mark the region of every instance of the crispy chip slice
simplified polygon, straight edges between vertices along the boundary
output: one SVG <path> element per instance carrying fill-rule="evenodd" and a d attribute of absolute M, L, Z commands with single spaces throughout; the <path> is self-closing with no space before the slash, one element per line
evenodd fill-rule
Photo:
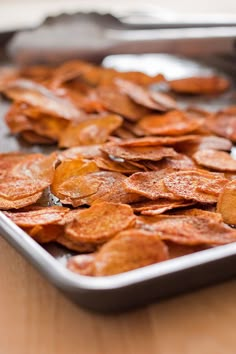
<path fill-rule="evenodd" d="M 92 118 L 88 118 L 87 120 L 78 123 L 72 122 L 70 124 L 66 129 L 61 136 L 59 143 L 59 147 L 72 147 L 82 145 L 86 145 L 101 144 L 105 142 L 108 138 L 111 133 L 119 127 L 121 126 L 122 122 L 122 118 L 117 115 L 109 115 L 100 117 Z"/>
<path fill-rule="evenodd" d="M 44 156 L 40 154 L 22 155 L 16 156 L 18 155 L 13 154 L 13 159 L 14 163 L 7 161 L 8 154 L 0 154 L 0 167 L 6 170 L 4 172 L 0 177 L 0 208 L 4 210 L 23 207 L 35 203 L 40 197 L 43 190 L 51 184 L 54 174 L 55 168 L 55 164 L 57 160 L 57 155 L 54 153 L 49 156 Z"/>
<path fill-rule="evenodd" d="M 198 136 L 198 138 L 194 140 L 192 140 L 180 142 L 175 147 L 177 151 L 183 152 L 190 156 L 191 156 L 196 152 L 200 150 L 205 150 L 209 149 L 223 151 L 230 151 L 232 147 L 232 144 L 230 140 L 221 137 L 209 135 L 210 136 Z"/>
<path fill-rule="evenodd" d="M 5 212 L 5 215 L 9 217 L 12 221 L 20 227 L 24 228 L 27 227 L 33 227 L 38 225 L 42 225 L 55 224 L 62 220 L 65 215 L 65 214 L 69 212 L 69 209 L 64 207 L 58 206 L 51 206 L 49 207 L 32 207 L 28 210 L 26 211 L 10 212 Z"/>
<path fill-rule="evenodd" d="M 46 225 L 36 225 L 32 227 L 27 227 L 23 228 L 25 232 L 27 232 L 32 238 L 38 242 L 38 243 L 43 244 L 51 242 L 55 242 L 58 238 L 63 236 L 64 234 L 64 229 L 63 225 L 57 224 L 48 224 Z"/>
<path fill-rule="evenodd" d="M 131 174 L 137 172 L 142 171 L 142 169 L 126 161 L 122 162 L 117 162 L 110 159 L 106 156 L 102 156 L 104 157 L 96 157 L 94 161 L 96 162 L 96 164 L 100 169 L 108 171 L 124 173 L 125 174 Z"/>
<path fill-rule="evenodd" d="M 24 102 L 32 106 L 39 108 L 42 113 L 45 113 L 59 117 L 70 120 L 74 119 L 78 119 L 80 116 L 80 111 L 73 105 L 71 101 L 60 97 L 56 95 L 51 91 L 44 86 L 29 80 L 17 80 L 8 84 L 4 92 L 8 97 L 16 101 Z"/>
<path fill-rule="evenodd" d="M 68 268 L 73 271 L 83 274 L 97 276 L 107 276 L 129 271 L 162 261 L 167 260 L 169 256 L 167 248 L 157 235 L 140 230 L 133 229 L 127 230 L 120 233 L 114 238 L 103 246 L 101 248 L 97 253 L 93 254 L 91 258 L 79 258 L 82 256 L 76 256 L 71 258 L 68 263 Z"/>
<path fill-rule="evenodd" d="M 137 138 L 129 139 L 122 141 L 121 140 L 118 144 L 119 146 L 128 147 L 139 147 L 154 146 L 152 147 L 159 146 L 170 146 L 175 145 L 181 143 L 198 141 L 200 137 L 197 135 L 184 135 L 186 136 L 181 136 L 171 137 L 167 136 L 163 137 L 156 137 L 152 136 Z"/>
<path fill-rule="evenodd" d="M 205 246 L 192 246 L 179 244 L 168 241 L 165 241 L 166 246 L 167 245 L 169 253 L 169 258 L 171 259 L 184 256 L 187 255 L 197 252 L 198 252 L 207 248 L 209 247 Z"/>
<path fill-rule="evenodd" d="M 182 215 L 197 216 L 204 217 L 210 220 L 213 220 L 217 222 L 221 222 L 223 221 L 222 217 L 220 213 L 207 210 L 195 208 L 191 209 L 181 210 L 174 211 L 174 214 L 178 215 Z"/>
<path fill-rule="evenodd" d="M 93 145 L 79 146 L 67 149 L 58 153 L 58 157 L 60 161 L 69 160 L 74 160 L 82 158 L 87 159 L 91 159 L 102 156 L 102 153 L 100 149 L 102 145 L 96 144 Z"/>
<path fill-rule="evenodd" d="M 198 216 L 182 215 L 173 216 L 165 217 L 161 216 L 159 221 L 150 225 L 155 230 L 162 240 L 167 240 L 171 241 L 175 243 L 186 245 L 210 245 L 212 246 L 217 245 L 221 245 L 229 243 L 236 241 L 236 231 L 231 228 L 223 223 L 209 218 Z"/>
<path fill-rule="evenodd" d="M 115 82 L 121 91 L 126 94 L 135 102 L 140 105 L 153 110 L 163 111 L 167 111 L 167 110 L 176 108 L 176 101 L 166 94 L 153 91 L 149 91 L 148 89 L 136 84 L 126 80 L 122 79 L 116 79 Z"/>
<path fill-rule="evenodd" d="M 211 116 L 207 123 L 208 128 L 214 133 L 221 136 L 231 140 L 232 142 L 236 142 L 236 108 L 232 107 L 231 108 L 225 109 L 216 113 Z"/>
<path fill-rule="evenodd" d="M 225 91 L 229 88 L 230 84 L 228 80 L 225 78 L 218 76 L 210 76 L 206 77 L 191 77 L 180 79 L 169 81 L 170 88 L 174 91 L 178 93 L 189 94 L 217 94 L 221 93 Z"/>
<path fill-rule="evenodd" d="M 99 170 L 95 162 L 81 158 L 74 160 L 65 160 L 57 167 L 51 187 L 52 193 L 58 197 L 62 203 L 68 204 L 72 204 L 73 194 L 77 188 L 76 183 L 73 182 L 73 178 L 78 179 L 82 175 L 91 173 Z M 73 183 L 70 184 L 71 180 Z M 69 185 L 68 183 L 69 180 Z"/>
<path fill-rule="evenodd" d="M 196 170 L 191 170 L 189 171 L 181 171 L 175 172 L 164 177 L 164 183 L 168 191 L 173 193 L 179 197 L 189 200 L 191 200 L 206 204 L 216 203 L 219 195 L 227 181 L 226 179 L 219 175 L 214 174 L 206 171 Z"/>
<path fill-rule="evenodd" d="M 145 161 L 145 166 L 152 170 L 157 171 L 158 171 L 165 168 L 169 168 L 175 170 L 184 170 L 195 169 L 196 165 L 193 160 L 189 157 L 183 154 L 178 154 L 177 156 L 173 157 L 164 158 L 164 159 L 158 162 L 149 161 Z"/>
<path fill-rule="evenodd" d="M 27 143 L 32 144 L 46 145 L 50 145 L 55 144 L 55 140 L 47 137 L 42 136 L 38 134 L 31 130 L 26 130 L 21 133 L 21 136 Z"/>
<path fill-rule="evenodd" d="M 191 119 L 182 111 L 178 110 L 174 110 L 163 114 L 155 114 L 144 116 L 139 121 L 137 124 L 139 128 L 141 128 L 146 134 L 155 135 L 159 135 L 163 136 L 164 135 L 175 136 L 187 134 L 195 131 L 202 126 L 203 122 L 201 119 Z"/>
<path fill-rule="evenodd" d="M 167 174 L 174 171 L 169 169 L 164 169 L 159 171 L 143 172 L 139 172 L 132 175 L 124 180 L 124 187 L 127 192 L 136 193 L 141 195 L 149 199 L 154 200 L 161 198 L 166 198 L 170 200 L 177 200 L 182 199 L 167 189 L 164 184 L 163 179 Z"/>
<path fill-rule="evenodd" d="M 154 161 L 158 161 L 164 158 L 165 157 L 169 157 L 176 156 L 177 154 L 174 149 L 167 147 L 165 147 L 159 146 L 154 149 L 151 147 L 124 147 L 114 143 L 106 143 L 108 144 L 104 144 L 101 150 L 110 156 L 117 158 L 120 158 L 126 160 L 132 161 L 149 160 Z"/>
<path fill-rule="evenodd" d="M 235 207 L 236 199 L 236 181 L 234 180 L 229 182 L 225 185 L 225 186 L 219 197 L 219 199 L 217 205 L 217 212 L 221 214 L 224 222 L 230 225 L 236 225 L 236 211 Z"/>
<path fill-rule="evenodd" d="M 205 150 L 201 150 L 196 152 L 193 156 L 194 159 L 198 164 L 213 170 L 220 171 L 236 172 L 236 160 L 234 160 L 227 152 L 212 150 L 213 149 L 209 149 Z"/>
<path fill-rule="evenodd" d="M 65 231 L 65 238 L 76 244 L 77 248 L 81 246 L 81 247 L 84 252 L 84 247 L 87 247 L 89 251 L 96 249 L 100 245 L 106 242 L 116 235 L 117 233 L 134 225 L 135 221 L 135 216 L 130 206 L 123 204 L 119 204 L 104 202 L 93 205 L 93 206 L 88 209 L 78 212 L 75 216 L 72 222 L 67 225 Z"/>
<path fill-rule="evenodd" d="M 158 215 L 163 213 L 169 210 L 175 209 L 182 208 L 193 205 L 195 203 L 179 200 L 181 201 L 170 201 L 172 200 L 162 198 L 162 199 L 152 201 L 148 201 L 137 203 L 131 204 L 131 206 L 135 212 L 137 212 L 143 215 Z"/>
<path fill-rule="evenodd" d="M 120 173 L 114 172 L 104 171 L 100 171 L 73 177 L 64 182 L 59 188 L 57 194 L 58 198 L 60 194 L 61 202 L 66 203 L 71 203 L 75 207 L 86 204 L 89 205 L 102 201 L 105 201 L 117 203 L 128 203 L 136 202 L 140 200 L 140 196 L 134 193 L 129 193 L 124 189 L 123 182 L 126 178 L 125 176 Z"/>
<path fill-rule="evenodd" d="M 137 104 L 131 100 L 128 96 L 122 93 L 116 88 L 111 86 L 112 87 L 100 87 L 97 91 L 98 97 L 105 108 L 109 111 L 113 112 L 122 116 L 132 121 L 137 121 L 143 116 L 150 113 L 150 110 Z"/>

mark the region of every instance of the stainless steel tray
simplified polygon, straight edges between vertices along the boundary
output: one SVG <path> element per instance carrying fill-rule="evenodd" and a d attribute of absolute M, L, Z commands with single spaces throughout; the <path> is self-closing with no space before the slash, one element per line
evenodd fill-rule
<path fill-rule="evenodd" d="M 0 211 L 0 234 L 38 269 L 45 277 L 74 301 L 88 309 L 105 312 L 110 312 L 123 310 L 186 291 L 229 278 L 236 274 L 236 243 L 231 244 L 203 251 L 125 273 L 107 277 L 99 277 L 95 278 L 74 274 L 65 267 L 66 260 L 71 254 L 68 250 L 53 243 L 43 247 L 38 244 L 4 215 Z M 2 119 L 0 119 L 0 152 L 17 150 L 32 151 L 42 151 L 47 153 L 48 149 L 30 146 L 10 136 Z M 224 71 L 226 69 L 234 80 L 236 75 L 234 71 L 235 57 L 232 49 L 232 53 L 222 54 L 218 56 L 201 58 L 201 51 L 197 55 L 204 62 Z M 142 65 L 147 58 L 140 56 L 126 58 L 119 56 L 111 56 L 104 61 L 105 65 L 120 66 L 121 62 L 127 65 L 133 61 L 133 65 Z M 233 91 L 218 99 L 203 102 L 203 106 L 215 109 L 233 102 L 235 95 Z M 191 62 L 185 62 L 175 58 L 177 65 L 184 67 L 188 75 L 200 70 L 207 72 L 209 67 L 199 67 Z M 8 107 L 8 103 L 0 98 L 0 114 L 2 118 Z M 182 102 L 186 104 L 191 102 Z"/>

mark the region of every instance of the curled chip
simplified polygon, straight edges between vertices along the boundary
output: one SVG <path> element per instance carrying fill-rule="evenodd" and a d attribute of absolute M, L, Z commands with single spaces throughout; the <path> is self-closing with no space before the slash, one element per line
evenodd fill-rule
<path fill-rule="evenodd" d="M 100 144 L 105 142 L 108 138 L 111 133 L 119 127 L 122 123 L 122 118 L 117 115 L 109 115 L 105 116 L 97 117 L 93 118 L 89 118 L 82 122 L 77 123 L 72 121 L 61 136 L 59 143 L 59 147 L 71 147 L 75 146 L 84 145 Z"/>
<path fill-rule="evenodd" d="M 192 155 L 197 151 L 202 150 L 206 150 L 210 149 L 213 150 L 226 151 L 230 151 L 232 147 L 232 144 L 230 140 L 221 137 L 215 136 L 198 136 L 198 138 L 194 140 L 190 141 L 191 140 L 187 141 L 180 142 L 177 144 L 176 149 L 177 151 L 181 151 L 191 156 Z"/>
<path fill-rule="evenodd" d="M 129 139 L 121 141 L 117 144 L 120 146 L 127 147 L 139 147 L 154 146 L 152 147 L 159 146 L 170 146 L 182 143 L 189 142 L 193 142 L 198 141 L 200 137 L 197 135 L 184 135 L 186 136 L 181 136 L 171 137 L 167 136 L 163 137 L 156 137 L 150 136 L 146 137 Z"/>
<path fill-rule="evenodd" d="M 69 100 L 60 97 L 56 95 L 46 87 L 32 81 L 26 80 L 17 80 L 10 83 L 9 84 L 4 91 L 7 96 L 15 101 L 18 101 L 26 103 L 33 107 L 37 107 L 41 112 L 59 117 L 70 120 L 74 119 L 78 119 L 80 116 L 80 112 Z"/>
<path fill-rule="evenodd" d="M 17 156 L 14 152 L 12 156 L 14 162 L 8 160 L 9 154 L 0 154 L 0 167 L 5 172 L 0 175 L 0 208 L 4 210 L 11 209 L 17 209 L 35 203 L 40 197 L 44 189 L 50 185 L 53 179 L 55 168 L 55 164 L 57 160 L 57 155 L 54 153 L 48 156 L 44 156 L 40 154 L 22 155 Z"/>
<path fill-rule="evenodd" d="M 197 151 L 193 156 L 194 159 L 198 164 L 213 170 L 220 171 L 236 172 L 236 160 L 233 159 L 227 152 L 219 151 L 208 149 L 209 150 L 205 150 Z"/>
<path fill-rule="evenodd" d="M 118 172 L 126 174 L 131 174 L 135 172 L 141 171 L 142 169 L 130 163 L 125 161 L 123 162 L 118 162 L 110 159 L 106 156 L 102 157 L 96 157 L 95 160 L 96 164 L 100 169 L 114 172 Z"/>
<path fill-rule="evenodd" d="M 103 106 L 109 111 L 116 113 L 126 118 L 131 121 L 137 121 L 143 116 L 150 113 L 150 110 L 137 104 L 131 100 L 128 96 L 122 93 L 117 89 L 111 86 L 112 87 L 100 87 L 97 91 L 98 97 Z"/>
<path fill-rule="evenodd" d="M 168 248 L 160 239 L 157 235 L 140 230 L 130 229 L 120 233 L 114 238 L 103 246 L 102 245 L 101 249 L 90 258 L 79 258 L 82 256 L 76 256 L 71 258 L 68 263 L 68 268 L 81 274 L 97 276 L 107 276 L 129 271 L 135 269 L 163 261 L 168 259 Z"/>
<path fill-rule="evenodd" d="M 212 246 L 225 244 L 230 243 L 236 241 L 236 231 L 231 228 L 223 223 L 209 218 L 198 216 L 183 215 L 179 215 L 175 216 L 171 215 L 172 216 L 159 216 L 160 220 L 155 223 L 151 224 L 151 228 L 160 236 L 162 240 L 167 240 L 179 244 L 194 246 L 195 245 L 205 245 Z"/>
<path fill-rule="evenodd" d="M 207 122 L 207 125 L 210 130 L 214 133 L 221 136 L 231 140 L 232 142 L 236 142 L 236 107 L 233 106 L 218 112 L 218 113 L 213 114 Z"/>
<path fill-rule="evenodd" d="M 66 226 L 64 239 L 67 239 L 74 244 L 77 250 L 81 249 L 81 251 L 91 251 L 95 249 L 100 245 L 106 242 L 116 235 L 117 233 L 130 227 L 135 224 L 135 217 L 131 207 L 127 205 L 103 202 L 94 205 L 88 209 L 78 212 L 74 217 L 73 221 Z"/>
<path fill-rule="evenodd" d="M 20 227 L 24 228 L 29 227 L 33 227 L 39 225 L 44 225 L 55 224 L 61 221 L 65 215 L 65 214 L 69 212 L 69 210 L 70 209 L 59 206 L 53 206 L 49 207 L 32 207 L 29 209 L 25 211 L 11 212 L 5 212 L 5 215 L 9 217 L 12 221 Z"/>
<path fill-rule="evenodd" d="M 167 147 L 165 147 L 159 146 L 154 149 L 151 147 L 124 147 L 114 143 L 106 143 L 108 144 L 104 144 L 101 150 L 107 154 L 112 157 L 119 158 L 130 161 L 136 161 L 145 160 L 158 161 L 164 158 L 165 157 L 172 157 L 177 155 L 177 154 L 174 149 Z"/>
<path fill-rule="evenodd" d="M 170 200 L 176 200 L 183 199 L 173 193 L 166 188 L 164 184 L 163 179 L 167 174 L 172 172 L 174 170 L 164 169 L 159 171 L 145 172 L 139 172 L 132 175 L 124 180 L 124 187 L 127 192 L 136 193 L 141 195 L 149 199 L 155 200 L 161 198 L 166 198 Z"/>
<path fill-rule="evenodd" d="M 172 200 L 162 198 L 162 199 L 157 200 L 153 201 L 148 201 L 136 203 L 132 204 L 131 206 L 135 212 L 137 212 L 143 215 L 158 215 L 163 213 L 169 210 L 181 208 L 193 205 L 195 203 L 179 200 L 181 201 L 170 201 Z"/>
<path fill-rule="evenodd" d="M 79 146 L 67 149 L 58 153 L 58 158 L 60 161 L 69 160 L 74 160 L 82 158 L 87 159 L 91 159 L 102 156 L 102 153 L 100 149 L 102 145 L 96 144 L 94 145 Z"/>
<path fill-rule="evenodd" d="M 116 85 L 120 88 L 122 92 L 126 94 L 135 102 L 140 105 L 153 110 L 163 111 L 167 111 L 167 110 L 176 108 L 176 101 L 166 94 L 153 91 L 149 91 L 148 89 L 141 86 L 133 83 L 129 81 L 121 79 L 116 79 L 115 81 Z"/>
<path fill-rule="evenodd" d="M 68 204 L 72 204 L 74 194 L 76 193 L 77 183 L 73 183 L 74 179 L 78 179 L 80 175 L 88 174 L 92 172 L 98 171 L 97 165 L 94 161 L 86 160 L 82 158 L 74 160 L 68 160 L 62 161 L 62 163 L 57 167 L 51 187 L 52 192 L 60 199 L 62 203 Z"/>
<path fill-rule="evenodd" d="M 178 110 L 174 110 L 163 114 L 154 114 L 145 116 L 139 120 L 137 124 L 139 128 L 140 128 L 144 131 L 147 136 L 147 134 L 154 135 L 159 135 L 163 136 L 164 135 L 175 136 L 187 134 L 195 131 L 202 126 L 203 122 L 201 119 L 191 119 L 182 111 Z"/>
<path fill-rule="evenodd" d="M 164 177 L 164 183 L 168 191 L 175 194 L 177 196 L 187 200 L 191 200 L 202 203 L 207 204 L 217 203 L 218 197 L 227 181 L 224 177 L 206 171 L 196 170 L 189 171 L 181 171 L 175 172 Z"/>
<path fill-rule="evenodd" d="M 175 170 L 184 170 L 195 169 L 196 165 L 193 160 L 189 157 L 183 154 L 178 154 L 174 157 L 168 157 L 158 162 L 149 161 L 145 162 L 145 166 L 152 170 L 157 171 L 161 170 L 162 169 L 167 168 Z"/>
<path fill-rule="evenodd" d="M 174 91 L 178 93 L 189 94 L 217 94 L 221 93 L 225 91 L 229 88 L 230 84 L 228 80 L 225 78 L 217 76 L 211 76 L 207 77 L 192 77 L 180 79 L 169 81 L 170 88 Z"/>
<path fill-rule="evenodd" d="M 226 184 L 222 192 L 219 197 L 219 199 L 217 205 L 217 212 L 221 214 L 224 222 L 230 225 L 236 225 L 236 207 L 235 209 L 236 201 L 236 181 L 234 180 Z"/>
<path fill-rule="evenodd" d="M 98 172 L 93 172 L 72 177 L 61 184 L 54 193 L 60 199 L 62 203 L 70 203 L 75 207 L 86 204 L 89 205 L 102 201 L 105 201 L 117 203 L 129 203 L 136 202 L 140 199 L 139 195 L 133 193 L 129 193 L 124 189 L 123 182 L 126 178 L 123 174 L 115 172 L 103 171 Z"/>

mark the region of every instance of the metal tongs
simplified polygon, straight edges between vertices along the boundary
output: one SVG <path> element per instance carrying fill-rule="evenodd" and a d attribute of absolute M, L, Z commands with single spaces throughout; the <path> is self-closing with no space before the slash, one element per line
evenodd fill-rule
<path fill-rule="evenodd" d="M 37 29 L 30 29 L 16 32 L 6 46 L 7 55 L 15 61 L 25 64 L 40 62 L 58 62 L 77 57 L 92 60 L 99 61 L 106 55 L 128 53 L 156 53 L 164 52 L 173 54 L 180 53 L 190 56 L 224 53 L 232 54 L 236 46 L 236 16 L 231 15 L 219 16 L 195 16 L 191 15 L 177 16 L 169 13 L 141 12 L 126 13 L 118 12 L 113 15 L 109 14 L 87 13 L 65 14 L 48 18 Z"/>

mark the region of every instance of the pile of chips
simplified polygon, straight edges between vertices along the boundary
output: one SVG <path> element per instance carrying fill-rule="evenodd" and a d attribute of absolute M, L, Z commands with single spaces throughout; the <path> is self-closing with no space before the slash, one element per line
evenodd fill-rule
<path fill-rule="evenodd" d="M 79 253 L 68 261 L 68 268 L 82 275 L 95 276 L 113 275 L 202 250 L 236 241 L 236 162 L 230 154 L 233 144 L 236 140 L 236 107 L 226 107 L 221 111 L 209 112 L 196 107 L 181 107 L 181 97 L 193 95 L 201 99 L 222 94 L 229 89 L 230 83 L 226 78 L 217 76 L 188 78 L 168 81 L 161 75 L 151 76 L 138 72 L 120 72 L 79 61 L 72 61 L 57 67 L 36 66 L 28 68 L 3 70 L 0 74 L 0 91 L 13 102 L 5 118 L 11 133 L 26 140 L 30 144 L 55 145 L 55 152 L 49 155 L 15 152 L 0 155 L 0 208 L 14 222 L 39 243 L 55 242 Z"/>

